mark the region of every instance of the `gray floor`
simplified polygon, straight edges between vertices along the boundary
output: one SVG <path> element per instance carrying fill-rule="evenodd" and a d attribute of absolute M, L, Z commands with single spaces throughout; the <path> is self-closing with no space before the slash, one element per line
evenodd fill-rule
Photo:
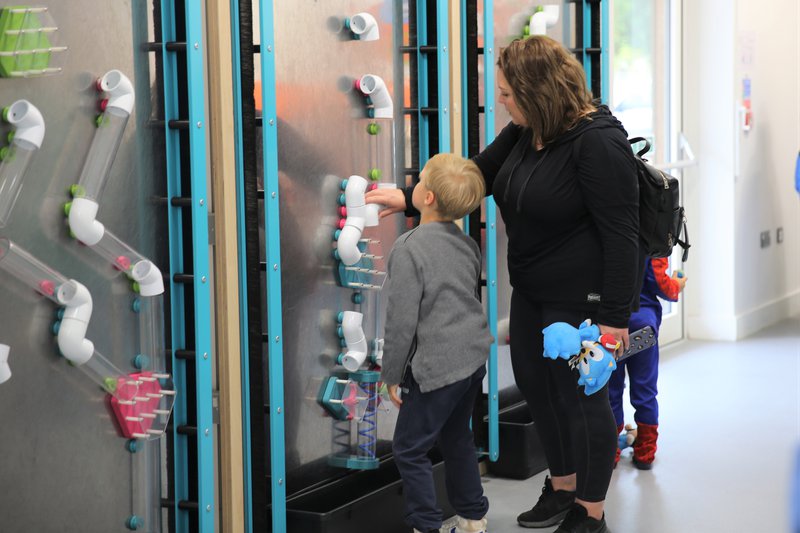
<path fill-rule="evenodd" d="M 614 533 L 785 533 L 789 531 L 789 497 L 796 451 L 800 442 L 800 316 L 737 342 L 684 342 L 663 350 L 659 378 L 660 427 L 659 448 L 653 470 L 646 472 L 635 469 L 626 453 L 614 473 L 606 503 L 607 522 Z M 484 487 L 490 502 L 489 531 L 493 533 L 550 532 L 556 528 L 528 530 L 518 527 L 514 517 L 537 501 L 545 476 L 544 472 L 524 481 L 484 477 Z"/>

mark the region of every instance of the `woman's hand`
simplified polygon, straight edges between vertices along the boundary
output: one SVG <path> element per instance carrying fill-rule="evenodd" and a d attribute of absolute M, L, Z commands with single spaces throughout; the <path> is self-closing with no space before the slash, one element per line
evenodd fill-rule
<path fill-rule="evenodd" d="M 365 203 L 380 204 L 386 207 L 379 212 L 380 218 L 404 211 L 406 210 L 406 202 L 404 193 L 402 189 L 379 188 L 375 190 L 367 192 L 365 196 Z"/>
<path fill-rule="evenodd" d="M 395 406 L 399 409 L 403 402 L 398 393 L 399 385 L 388 385 L 387 387 L 390 399 Z"/>
<path fill-rule="evenodd" d="M 612 335 L 621 345 L 614 354 L 616 358 L 622 355 L 629 345 L 629 332 L 628 328 L 616 328 L 608 326 L 602 324 L 598 324 L 601 335 L 606 334 Z"/>

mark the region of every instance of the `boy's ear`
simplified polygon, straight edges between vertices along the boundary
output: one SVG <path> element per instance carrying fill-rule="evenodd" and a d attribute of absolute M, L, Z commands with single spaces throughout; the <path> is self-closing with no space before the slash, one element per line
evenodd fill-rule
<path fill-rule="evenodd" d="M 432 191 L 428 190 L 427 189 L 424 199 L 424 205 L 429 206 L 433 205 L 436 201 L 436 199 L 435 195 Z"/>

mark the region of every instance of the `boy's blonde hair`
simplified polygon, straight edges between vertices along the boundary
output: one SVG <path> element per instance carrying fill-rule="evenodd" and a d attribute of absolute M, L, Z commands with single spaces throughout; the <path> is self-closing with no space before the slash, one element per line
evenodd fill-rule
<path fill-rule="evenodd" d="M 483 177 L 477 165 L 472 161 L 456 155 L 447 153 L 441 153 L 433 156 L 424 167 L 424 184 L 434 194 L 437 204 L 437 213 L 443 218 L 450 220 L 455 220 L 463 217 L 475 210 L 480 205 L 485 193 L 485 187 Z"/>

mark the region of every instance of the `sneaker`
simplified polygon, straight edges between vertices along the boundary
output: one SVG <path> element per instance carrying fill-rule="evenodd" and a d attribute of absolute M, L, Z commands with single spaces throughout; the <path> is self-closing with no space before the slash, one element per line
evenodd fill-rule
<path fill-rule="evenodd" d="M 588 516 L 586 509 L 578 503 L 574 503 L 561 524 L 553 533 L 612 533 L 607 526 L 604 517 L 598 520 Z"/>
<path fill-rule="evenodd" d="M 487 533 L 487 521 L 486 517 L 479 520 L 468 519 L 458 516 L 456 525 L 452 533 Z"/>
<path fill-rule="evenodd" d="M 530 528 L 542 528 L 551 526 L 557 524 L 566 516 L 574 502 L 575 496 L 575 492 L 562 490 L 557 491 L 553 489 L 551 479 L 546 477 L 542 493 L 536 505 L 531 509 L 519 515 L 517 519 L 520 526 Z"/>

